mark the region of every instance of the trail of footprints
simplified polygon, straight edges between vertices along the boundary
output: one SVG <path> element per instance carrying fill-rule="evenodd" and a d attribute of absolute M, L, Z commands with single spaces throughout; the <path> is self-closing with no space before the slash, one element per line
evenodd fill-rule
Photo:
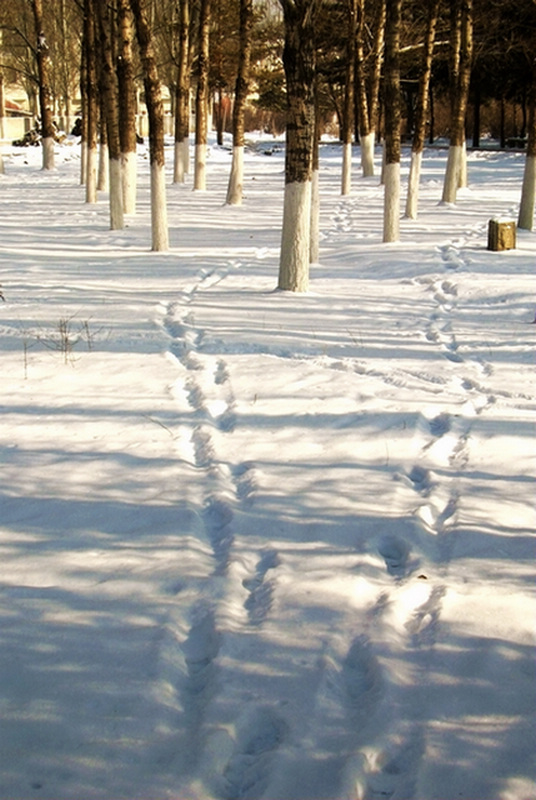
<path fill-rule="evenodd" d="M 234 395 L 226 362 L 203 354 L 203 331 L 198 329 L 191 305 L 197 291 L 210 287 L 225 277 L 230 268 L 212 271 L 204 271 L 178 302 L 169 305 L 164 320 L 164 327 L 171 339 L 170 350 L 185 370 L 184 391 L 193 416 L 191 443 L 195 467 L 204 472 L 205 495 L 201 517 L 214 557 L 213 580 L 226 579 L 231 561 L 234 543 L 233 521 L 236 506 L 247 507 L 253 503 L 256 489 L 255 464 L 246 461 L 230 467 L 219 462 L 214 441 L 214 430 L 231 435 L 237 424 Z M 179 704 L 183 711 L 187 730 L 186 749 L 189 754 L 189 769 L 193 770 L 202 756 L 203 746 L 202 735 L 207 708 L 218 689 L 218 660 L 224 635 L 218 628 L 217 609 L 201 604 L 192 610 L 192 624 L 186 638 L 173 640 L 177 650 L 177 664 L 182 664 L 177 675 Z M 261 706 L 250 709 L 238 722 L 234 748 L 221 772 L 215 791 L 222 800 L 239 800 L 261 796 L 268 781 L 272 758 L 286 735 L 286 723 L 271 708 Z M 276 550 L 266 550 L 259 555 L 254 574 L 242 581 L 247 594 L 244 604 L 245 619 L 252 628 L 262 625 L 271 608 L 274 585 L 270 576 L 280 563 Z"/>
<path fill-rule="evenodd" d="M 206 491 L 202 519 L 214 556 L 214 578 L 227 575 L 234 544 L 233 521 L 236 506 L 247 508 L 254 500 L 256 488 L 255 464 L 247 462 L 229 467 L 219 463 L 213 440 L 214 430 L 231 436 L 238 423 L 230 375 L 224 358 L 212 359 L 202 353 L 203 331 L 197 329 L 193 312 L 189 307 L 197 291 L 221 280 L 230 269 L 203 273 L 178 303 L 170 304 L 163 324 L 171 339 L 170 349 L 185 369 L 184 389 L 195 420 L 191 439 L 195 466 L 205 472 Z M 437 541 L 437 561 L 448 564 L 459 499 L 455 474 L 465 466 L 471 419 L 445 411 L 429 419 L 423 416 L 420 424 L 426 440 L 416 461 L 406 474 L 406 482 L 416 499 L 416 516 L 425 531 Z M 363 747 L 387 700 L 381 665 L 369 635 L 365 631 L 349 642 L 345 656 L 335 655 L 324 658 L 316 691 L 316 728 L 329 730 L 330 718 L 338 735 L 345 730 L 348 753 Z M 277 750 L 290 734 L 287 723 L 272 707 L 259 705 L 249 709 L 238 721 L 232 751 L 220 771 L 216 793 L 222 800 L 259 800 L 267 786 Z M 206 708 L 218 687 L 218 662 L 223 634 L 219 631 L 214 608 L 194 608 L 192 627 L 180 645 L 184 668 L 179 692 L 187 723 L 193 765 L 200 746 Z M 402 735 L 384 748 L 382 763 L 363 767 L 363 800 L 394 796 L 411 796 L 413 775 L 425 749 L 422 730 L 412 722 Z M 428 281 L 436 304 L 426 326 L 426 340 L 439 346 L 448 360 L 463 367 L 464 358 L 459 349 L 450 316 L 458 301 L 457 284 L 450 278 L 439 278 Z M 271 549 L 260 552 L 253 574 L 243 579 L 243 587 L 248 593 L 243 605 L 247 623 L 253 630 L 263 625 L 272 607 L 279 553 Z M 426 600 L 412 612 L 405 624 L 408 647 L 426 652 L 435 647 L 445 589 L 439 582 L 431 587 Z M 410 545 L 401 537 L 389 535 L 379 541 L 378 550 L 394 588 L 414 576 L 419 562 L 412 556 Z M 464 377 L 462 384 L 475 415 L 480 414 L 492 401 L 473 380 Z M 441 257 L 447 268 L 455 270 L 463 263 L 455 246 L 442 248 Z M 382 592 L 369 619 L 372 625 L 390 601 L 390 590 Z M 434 451 L 440 443 L 447 445 L 442 450 L 441 478 L 434 472 Z M 338 227 L 348 225 L 342 205 L 341 216 L 335 220 Z M 481 364 L 484 375 L 492 366 Z"/>

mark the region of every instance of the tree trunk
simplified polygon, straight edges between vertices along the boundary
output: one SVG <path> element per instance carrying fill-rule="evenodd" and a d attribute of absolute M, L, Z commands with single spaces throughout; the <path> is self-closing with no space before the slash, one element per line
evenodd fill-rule
<path fill-rule="evenodd" d="M 101 104 L 100 124 L 99 131 L 98 164 L 97 190 L 103 192 L 109 192 L 109 156 L 107 129 L 106 118 L 105 111 Z"/>
<path fill-rule="evenodd" d="M 210 19 L 210 0 L 201 0 L 199 26 L 199 36 L 197 74 L 196 109 L 195 151 L 194 174 L 194 190 L 204 191 L 206 187 L 206 156 L 208 136 L 208 107 L 209 85 L 209 41 Z"/>
<path fill-rule="evenodd" d="M 529 110 L 528 125 L 528 135 L 527 148 L 518 221 L 518 227 L 525 230 L 532 231 L 533 227 L 536 186 L 536 65 L 532 65 L 533 75 Z"/>
<path fill-rule="evenodd" d="M 374 154 L 379 106 L 379 91 L 381 80 L 383 58 L 386 5 L 385 0 L 379 0 L 375 19 L 373 47 L 371 55 L 371 67 L 369 71 L 369 89 L 367 93 L 367 75 L 364 68 L 363 37 L 365 29 L 365 0 L 361 0 L 360 19 L 358 30 L 358 37 L 357 78 L 359 97 L 359 122 L 362 174 L 366 177 L 374 176 Z"/>
<path fill-rule="evenodd" d="M 214 111 L 216 131 L 216 141 L 218 146 L 223 146 L 223 137 L 225 121 L 225 115 L 222 86 L 219 86 L 217 90 L 217 100 L 214 101 Z"/>
<path fill-rule="evenodd" d="M 240 0 L 239 49 L 238 69 L 235 87 L 235 95 L 233 111 L 233 145 L 232 162 L 227 194 L 227 203 L 231 205 L 238 205 L 242 204 L 243 185 L 244 135 L 244 119 L 245 105 L 248 93 L 251 51 L 251 36 L 253 17 L 253 0 Z"/>
<path fill-rule="evenodd" d="M 458 188 L 464 174 L 465 140 L 465 122 L 469 89 L 473 48 L 472 35 L 472 0 L 456 0 L 453 4 L 453 12 L 451 26 L 451 54 L 450 65 L 451 102 L 452 106 L 449 151 L 442 198 L 443 202 L 450 203 L 455 203 Z"/>
<path fill-rule="evenodd" d="M 426 32 L 416 108 L 415 117 L 415 128 L 413 140 L 408 188 L 405 213 L 408 218 L 416 220 L 418 211 L 418 198 L 422 156 L 424 148 L 429 97 L 435 36 L 440 0 L 432 0 L 429 6 Z"/>
<path fill-rule="evenodd" d="M 390 242 L 398 241 L 400 224 L 400 167 L 401 147 L 400 140 L 401 118 L 400 79 L 400 61 L 399 57 L 400 41 L 401 10 L 402 0 L 387 0 L 386 7 L 385 48 L 385 173 L 383 242 Z"/>
<path fill-rule="evenodd" d="M 151 180 L 151 210 L 152 250 L 157 251 L 167 251 L 169 247 L 169 240 L 165 184 L 164 129 L 164 117 L 161 88 L 153 46 L 151 32 L 145 16 L 142 10 L 140 0 L 130 0 L 130 5 L 134 16 L 136 31 L 144 73 L 144 81 L 145 93 L 149 122 L 149 141 Z"/>
<path fill-rule="evenodd" d="M 52 98 L 49 80 L 50 66 L 49 49 L 44 35 L 43 26 L 42 0 L 32 0 L 32 6 L 35 25 L 36 39 L 36 53 L 39 82 L 39 99 L 41 123 L 42 147 L 42 166 L 44 170 L 50 170 L 55 168 L 54 155 L 55 130 L 54 128 L 52 108 Z"/>
<path fill-rule="evenodd" d="M 132 47 L 133 38 L 132 17 L 128 0 L 118 0 L 118 21 L 119 51 L 117 61 L 117 68 L 119 99 L 120 132 L 120 155 L 122 170 L 122 187 L 124 214 L 134 214 L 136 209 L 137 172 L 136 104 L 136 95 L 134 83 L 134 73 Z"/>
<path fill-rule="evenodd" d="M 173 183 L 184 183 L 185 177 L 189 170 L 189 128 L 190 106 L 190 77 L 189 36 L 190 14 L 189 0 L 180 0 L 178 69 L 175 104 L 175 138 Z"/>
<path fill-rule="evenodd" d="M 313 25 L 313 17 L 320 4 L 319 0 L 280 0 L 284 15 L 285 29 L 285 42 L 283 56 L 287 90 L 285 180 L 283 220 L 278 289 L 293 291 L 307 291 L 309 278 L 312 171 L 313 166 L 314 112 L 314 79 L 315 69 Z"/>
<path fill-rule="evenodd" d="M 343 126 L 341 139 L 343 147 L 341 190 L 341 195 L 348 195 L 351 191 L 352 139 L 355 90 L 355 74 L 357 58 L 357 50 L 356 46 L 358 25 L 358 0 L 346 0 L 347 22 L 347 41 L 345 87 L 343 113 Z"/>
<path fill-rule="evenodd" d="M 109 188 L 110 226 L 112 230 L 118 230 L 124 227 L 123 205 L 121 171 L 121 154 L 119 130 L 119 115 L 117 82 L 112 51 L 112 21 L 108 4 L 97 2 L 97 13 L 99 37 L 100 75 L 100 84 L 102 99 L 102 107 L 104 114 L 101 124 L 105 122 L 107 135 L 109 172 Z"/>
<path fill-rule="evenodd" d="M 80 184 L 85 186 L 86 182 L 87 156 L 88 124 L 88 98 L 87 55 L 87 42 L 85 29 L 87 12 L 86 11 L 87 0 L 84 0 L 83 19 L 83 25 L 81 45 L 80 68 L 79 88 L 81 101 L 80 134 Z"/>
<path fill-rule="evenodd" d="M 317 264 L 319 259 L 320 207 L 319 174 L 319 152 L 320 130 L 320 116 L 318 98 L 318 83 L 315 77 L 314 89 L 315 95 L 315 122 L 313 138 L 312 175 L 311 198 L 310 231 L 310 243 L 309 260 L 311 264 Z"/>
<path fill-rule="evenodd" d="M 86 168 L 85 173 L 86 195 L 86 203 L 93 204 L 97 202 L 98 121 L 99 117 L 99 112 L 97 96 L 97 77 L 96 40 L 95 0 L 84 0 L 84 48 L 86 67 L 86 147 Z"/>

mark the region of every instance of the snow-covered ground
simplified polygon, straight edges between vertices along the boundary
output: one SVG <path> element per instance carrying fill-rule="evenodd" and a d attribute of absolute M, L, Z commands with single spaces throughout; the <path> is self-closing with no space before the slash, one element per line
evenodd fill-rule
<path fill-rule="evenodd" d="M 321 153 L 321 264 L 312 268 L 311 291 L 303 296 L 276 291 L 283 190 L 283 153 L 280 141 L 247 150 L 244 206 L 223 206 L 230 163 L 229 149 L 211 147 L 206 192 L 168 185 L 171 252 L 151 254 L 147 162 L 140 147 L 140 210 L 123 231 L 109 231 L 106 197 L 95 206 L 85 205 L 76 144 L 58 147 L 56 171 L 42 172 L 39 148 L 5 149 L 6 174 L 0 177 L 1 389 L 0 582 L 0 796 L 9 800 L 348 800 L 530 800 L 535 797 L 535 381 L 534 346 L 536 233 L 518 232 L 517 249 L 494 254 L 486 249 L 488 219 L 517 214 L 524 158 L 519 153 L 470 153 L 468 187 L 455 206 L 440 205 L 445 150 L 425 153 L 419 220 L 402 220 L 400 243 L 382 245 L 382 190 L 377 179 L 360 179 L 356 151 L 352 196 L 340 197 L 340 147 L 324 144 Z"/>

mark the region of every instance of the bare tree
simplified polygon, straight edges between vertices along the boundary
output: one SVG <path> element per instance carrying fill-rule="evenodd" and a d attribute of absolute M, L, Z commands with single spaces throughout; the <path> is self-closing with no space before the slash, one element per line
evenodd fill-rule
<path fill-rule="evenodd" d="M 238 71 L 236 81 L 233 114 L 233 146 L 232 163 L 227 195 L 227 203 L 233 205 L 240 205 L 242 201 L 243 183 L 244 137 L 244 114 L 249 85 L 249 78 L 251 51 L 251 37 L 253 17 L 253 0 L 240 0 L 239 51 Z"/>
<path fill-rule="evenodd" d="M 100 74 L 100 84 L 103 103 L 104 119 L 106 126 L 109 163 L 109 187 L 110 221 L 111 229 L 122 229 L 124 225 L 122 181 L 121 172 L 121 153 L 119 129 L 119 115 L 117 77 L 114 64 L 112 42 L 112 19 L 109 7 L 107 3 L 96 1 L 99 38 Z"/>
<path fill-rule="evenodd" d="M 399 240 L 400 196 L 400 159 L 401 155 L 400 136 L 401 127 L 400 90 L 400 65 L 399 61 L 401 12 L 402 0 L 386 0 L 385 52 L 385 84 L 384 89 L 385 111 L 385 118 L 384 213 L 383 242 L 392 242 Z"/>
<path fill-rule="evenodd" d="M 42 0 L 32 0 L 32 7 L 35 25 L 36 44 L 35 51 L 37 61 L 39 85 L 39 101 L 41 121 L 42 149 L 43 158 L 42 163 L 43 169 L 47 170 L 54 169 L 55 165 L 54 153 L 55 131 L 53 120 L 52 99 L 50 84 L 50 67 L 49 50 L 43 27 L 43 15 Z"/>
<path fill-rule="evenodd" d="M 149 121 L 149 141 L 151 176 L 151 205 L 152 249 L 156 251 L 167 251 L 169 247 L 169 234 L 168 230 L 165 179 L 164 133 L 164 118 L 161 88 L 152 40 L 151 30 L 141 4 L 141 0 L 129 0 L 134 18 L 141 59 L 143 65 L 145 94 Z"/>
<path fill-rule="evenodd" d="M 518 220 L 518 227 L 525 230 L 531 231 L 533 227 L 535 203 L 536 183 L 536 60 L 532 65 L 532 72 L 533 76 L 529 114 L 527 147 L 521 197 Z"/>
<path fill-rule="evenodd" d="M 132 14 L 128 0 L 118 0 L 118 33 L 119 45 L 117 59 L 117 70 L 120 126 L 119 130 L 122 188 L 124 213 L 129 214 L 136 213 L 137 166 L 136 107 L 136 96 L 134 82 L 133 51 L 132 53 L 133 36 Z"/>
<path fill-rule="evenodd" d="M 374 175 L 374 153 L 379 102 L 379 91 L 383 59 L 386 6 L 385 0 L 378 0 L 374 22 L 374 35 L 372 49 L 368 59 L 370 68 L 365 69 L 365 63 L 364 40 L 365 32 L 370 26 L 366 24 L 366 11 L 365 0 L 360 0 L 359 18 L 357 32 L 356 61 L 357 96 L 359 132 L 359 138 L 361 150 L 361 163 L 363 176 L 368 177 Z"/>
<path fill-rule="evenodd" d="M 183 183 L 189 170 L 189 128 L 190 106 L 190 43 L 189 38 L 190 16 L 190 0 L 180 0 L 178 69 L 175 99 L 175 138 L 173 183 Z"/>
<path fill-rule="evenodd" d="M 463 181 L 465 150 L 465 124 L 471 72 L 473 45 L 473 0 L 452 0 L 451 23 L 450 87 L 451 95 L 451 126 L 449 142 L 449 151 L 444 183 L 442 201 L 449 203 L 455 203 L 459 186 Z"/>
<path fill-rule="evenodd" d="M 437 22 L 440 0 L 425 0 L 428 10 L 427 25 L 423 48 L 421 71 L 416 108 L 415 127 L 412 145 L 412 151 L 405 213 L 407 217 L 413 219 L 417 218 L 419 186 L 422 158 L 425 138 L 431 74 Z"/>
<path fill-rule="evenodd" d="M 95 0 L 84 0 L 83 52 L 82 57 L 85 68 L 85 80 L 84 84 L 85 94 L 85 103 L 83 107 L 83 121 L 86 137 L 85 157 L 86 165 L 85 174 L 86 202 L 92 204 L 97 203 L 97 188 L 98 128 L 99 112 L 97 96 L 97 63 L 95 31 L 96 27 L 95 12 Z"/>
<path fill-rule="evenodd" d="M 209 43 L 210 21 L 210 0 L 200 0 L 200 10 L 198 40 L 197 67 L 196 114 L 194 174 L 194 190 L 206 190 L 206 157 L 208 134 L 208 109 L 209 87 Z"/>
<path fill-rule="evenodd" d="M 341 195 L 350 195 L 351 187 L 352 137 L 353 133 L 354 100 L 355 92 L 356 48 L 357 40 L 358 0 L 346 0 L 347 32 L 346 64 L 344 101 L 342 119 L 342 135 L 343 155 L 341 189 Z"/>
<path fill-rule="evenodd" d="M 283 56 L 287 90 L 287 112 L 284 209 L 278 287 L 283 290 L 307 292 L 309 280 L 311 204 L 315 112 L 314 101 L 315 50 L 314 45 L 314 17 L 321 4 L 321 0 L 279 0 L 283 10 L 285 26 L 285 42 Z"/>

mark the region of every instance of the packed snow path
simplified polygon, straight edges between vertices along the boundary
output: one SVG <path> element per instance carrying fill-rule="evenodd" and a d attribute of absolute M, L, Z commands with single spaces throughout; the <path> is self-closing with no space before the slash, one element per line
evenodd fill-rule
<path fill-rule="evenodd" d="M 141 214 L 122 232 L 107 231 L 107 206 L 86 207 L 76 179 L 76 150 L 49 176 L 14 154 L 0 183 L 0 280 L 7 301 L 0 307 L 4 382 L 0 436 L 3 476 L 1 492 L 2 734 L 0 793 L 4 798 L 221 800 L 406 799 L 527 800 L 534 795 L 534 451 L 533 274 L 535 235 L 520 233 L 517 250 L 493 255 L 485 250 L 488 218 L 515 211 L 523 162 L 518 155 L 472 155 L 474 182 L 455 208 L 437 204 L 445 153 L 429 151 L 424 165 L 421 218 L 403 222 L 401 243 L 381 245 L 382 190 L 376 179 L 357 180 L 352 197 L 338 197 L 339 148 L 324 147 L 321 264 L 312 268 L 311 293 L 293 296 L 275 291 L 282 193 L 282 153 L 248 155 L 249 179 L 243 208 L 222 208 L 229 163 L 227 151 L 212 148 L 210 192 L 193 194 L 188 186 L 169 187 L 172 252 L 149 254 L 147 187 L 142 181 Z"/>

